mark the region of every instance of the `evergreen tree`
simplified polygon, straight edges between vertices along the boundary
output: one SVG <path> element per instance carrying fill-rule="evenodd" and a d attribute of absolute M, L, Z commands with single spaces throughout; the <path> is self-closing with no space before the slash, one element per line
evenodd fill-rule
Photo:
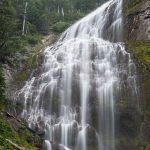
<path fill-rule="evenodd" d="M 11 0 L 1 0 L 0 5 L 0 62 L 4 62 L 7 56 L 10 55 L 11 51 L 15 45 L 16 37 L 17 34 L 16 29 L 16 13 L 14 8 L 12 7 Z"/>

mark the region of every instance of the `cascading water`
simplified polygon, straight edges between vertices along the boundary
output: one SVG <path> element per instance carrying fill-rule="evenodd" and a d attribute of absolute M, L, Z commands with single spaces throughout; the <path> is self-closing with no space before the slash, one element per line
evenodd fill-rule
<path fill-rule="evenodd" d="M 122 30 L 122 0 L 110 0 L 86 17 L 82 19 L 66 30 L 55 44 L 45 49 L 44 54 L 44 62 L 42 66 L 42 73 L 38 76 L 33 78 L 29 81 L 26 84 L 21 90 L 18 95 L 24 99 L 24 109 L 22 113 L 22 117 L 26 118 L 31 128 L 39 127 L 37 128 L 44 128 L 45 132 L 45 137 L 44 150 L 105 150 L 115 150 L 115 104 L 121 88 L 121 81 L 123 77 L 127 82 L 128 86 L 132 91 L 136 92 L 134 73 L 135 68 L 130 58 L 130 54 L 125 51 L 121 36 Z"/>

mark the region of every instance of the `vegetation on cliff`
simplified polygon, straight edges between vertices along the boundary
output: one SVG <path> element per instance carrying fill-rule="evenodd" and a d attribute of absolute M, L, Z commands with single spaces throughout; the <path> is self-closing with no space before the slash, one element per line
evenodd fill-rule
<path fill-rule="evenodd" d="M 129 1 L 124 1 L 124 6 L 125 4 L 124 8 L 125 10 L 125 14 L 128 15 L 134 13 L 139 10 L 139 6 L 142 1 L 143 0 L 131 0 Z"/>
<path fill-rule="evenodd" d="M 145 18 L 146 10 L 150 7 L 146 5 L 143 4 L 148 4 L 147 2 L 149 1 L 145 0 L 131 0 L 129 1 L 124 1 L 124 10 L 125 26 L 125 30 L 124 35 L 127 45 L 128 48 L 133 55 L 137 62 L 144 64 L 149 68 L 150 66 L 150 43 L 148 38 L 146 36 L 145 40 L 142 36 L 138 39 L 137 37 L 134 37 L 137 34 L 141 32 L 141 28 L 139 28 L 140 24 L 144 23 L 144 21 L 143 19 L 148 19 L 146 18 Z M 142 22 L 141 23 L 139 17 L 143 15 L 145 17 L 141 18 Z M 143 32 L 143 35 L 148 34 L 145 32 L 149 32 L 144 30 Z M 145 26 L 146 26 L 146 22 L 145 25 L 144 24 L 143 27 L 145 30 L 144 26 Z M 143 5 L 144 6 L 143 9 L 141 6 Z M 147 14 L 148 16 L 148 11 Z M 136 34 L 135 33 L 136 31 Z"/>
<path fill-rule="evenodd" d="M 141 64 L 145 65 L 146 68 L 144 69 L 150 69 L 150 41 L 146 40 L 148 41 L 136 40 L 138 41 L 128 41 L 128 48 L 133 54 L 134 59 L 135 57 L 136 62 L 140 63 Z"/>
<path fill-rule="evenodd" d="M 139 85 L 139 111 L 131 118 L 133 118 L 137 117 L 136 121 L 131 120 L 128 118 L 124 119 L 125 122 L 130 122 L 134 129 L 136 129 L 135 132 L 137 134 L 134 138 L 131 136 L 124 137 L 122 141 L 122 145 L 126 145 L 125 149 L 148 150 L 150 149 L 150 125 L 149 127 L 150 121 L 149 123 L 150 117 L 150 104 L 149 97 L 150 77 L 149 79 L 150 73 L 150 42 L 148 36 L 148 25 L 147 25 L 149 17 L 150 2 L 147 0 L 132 0 L 128 1 L 124 1 L 124 8 L 125 30 L 125 38 L 127 51 L 131 53 L 135 63 L 136 63 L 137 69 L 137 74 Z M 131 116 L 134 112 L 133 107 L 130 111 L 129 116 Z M 121 113 L 125 114 L 128 113 L 126 109 Z M 125 128 L 128 135 L 131 135 L 127 132 L 129 132 L 128 128 Z M 132 143 L 130 143 L 130 142 L 132 138 Z M 129 106 L 131 105 L 129 102 Z"/>
<path fill-rule="evenodd" d="M 6 112 L 1 112 L 0 119 L 0 149 L 8 150 L 12 150 L 16 149 L 21 150 L 21 149 L 28 150 L 40 149 L 42 144 L 42 141 L 40 137 L 35 133 L 28 130 L 26 123 L 22 122 L 24 121 L 19 120 L 10 114 Z"/>

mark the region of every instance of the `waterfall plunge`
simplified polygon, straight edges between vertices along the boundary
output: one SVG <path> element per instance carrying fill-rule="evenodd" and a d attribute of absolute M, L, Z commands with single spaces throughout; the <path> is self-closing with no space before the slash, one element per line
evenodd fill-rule
<path fill-rule="evenodd" d="M 56 43 L 50 47 L 46 48 L 44 52 L 44 62 L 42 66 L 42 73 L 38 76 L 33 78 L 29 81 L 26 84 L 19 93 L 19 97 L 24 97 L 24 109 L 22 113 L 22 117 L 26 118 L 31 128 L 37 127 L 45 130 L 45 144 L 44 149 L 47 150 L 92 150 L 90 149 L 99 150 L 115 150 L 115 109 L 114 105 L 120 89 L 121 77 L 122 74 L 129 74 L 125 76 L 130 88 L 134 91 L 136 91 L 134 72 L 135 68 L 130 58 L 130 54 L 125 51 L 123 43 L 121 43 L 122 23 L 122 0 L 110 0 L 96 10 L 67 29 Z"/>

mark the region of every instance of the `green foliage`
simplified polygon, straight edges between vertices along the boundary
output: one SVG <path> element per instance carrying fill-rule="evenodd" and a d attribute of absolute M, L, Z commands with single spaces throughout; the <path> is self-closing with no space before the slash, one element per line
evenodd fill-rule
<path fill-rule="evenodd" d="M 0 136 L 0 150 L 14 150 L 14 149 L 11 144 L 8 143 L 4 138 Z"/>
<path fill-rule="evenodd" d="M 32 1 L 28 1 L 27 20 L 36 27 L 37 31 L 43 34 L 48 34 L 46 33 L 54 31 L 52 30 L 51 30 L 54 24 L 58 22 L 65 22 L 69 24 L 72 23 L 78 19 L 85 14 L 86 14 L 93 9 L 97 7 L 98 7 L 98 5 L 107 0 L 60 0 L 56 1 L 52 0 L 41 0 L 35 1 L 37 0 L 30 0 Z"/>
<path fill-rule="evenodd" d="M 133 54 L 135 59 L 139 62 L 141 62 L 145 64 L 150 70 L 150 42 L 148 41 L 128 41 L 128 48 Z"/>
<path fill-rule="evenodd" d="M 36 26 L 34 25 L 29 22 L 27 22 L 26 25 L 27 31 L 32 35 L 38 34 L 37 33 Z"/>
<path fill-rule="evenodd" d="M 12 56 L 16 51 L 24 49 L 24 46 L 37 44 L 39 40 L 38 36 L 35 35 L 39 34 L 48 34 L 51 32 L 55 32 L 60 33 L 62 32 L 70 25 L 93 9 L 95 9 L 100 4 L 107 0 L 60 0 L 56 1 L 52 0 L 1 0 L 0 3 L 0 58 L 0 62 L 4 63 L 8 60 L 7 58 Z M 26 38 L 23 36 L 22 38 L 22 32 L 24 16 L 26 16 L 25 30 L 25 34 Z M 26 14 L 24 11 L 25 11 L 25 6 L 26 2 L 28 2 Z"/>
<path fill-rule="evenodd" d="M 15 37 L 16 25 L 15 27 L 16 23 L 15 14 L 16 13 L 14 8 L 13 8 L 10 0 L 2 0 L 0 3 L 0 25 L 1 23 L 0 28 L 0 62 L 4 62 L 6 57 L 10 54 L 10 47 L 11 45 L 12 50 L 16 42 L 13 42 L 17 40 Z"/>
<path fill-rule="evenodd" d="M 39 40 L 38 38 L 33 35 L 42 34 L 47 34 L 54 31 L 55 32 L 60 33 L 64 31 L 67 27 L 78 19 L 82 17 L 86 14 L 93 9 L 95 9 L 101 3 L 105 1 L 106 0 L 60 0 L 56 1 L 52 0 L 1 0 L 0 3 L 0 58 L 0 62 L 4 62 L 6 61 L 8 57 L 12 56 L 15 51 L 25 48 L 23 47 L 29 44 L 30 45 L 37 44 Z M 22 35 L 22 29 L 24 17 L 24 15 L 26 15 L 25 36 L 27 36 L 26 41 L 25 39 Z M 25 3 L 28 2 L 27 10 L 26 14 L 25 14 Z"/>
<path fill-rule="evenodd" d="M 33 150 L 32 146 L 26 141 L 26 137 L 29 135 L 27 135 L 28 133 L 27 129 L 25 129 L 22 136 L 21 135 L 21 139 L 18 135 L 10 125 L 5 120 L 3 117 L 0 117 L 0 148 L 2 147 L 5 149 L 3 150 L 9 149 L 7 150 L 11 150 L 15 149 L 5 140 L 8 139 L 22 147 L 24 147 L 28 149 L 29 150 Z"/>
<path fill-rule="evenodd" d="M 54 29 L 52 30 L 58 33 L 61 33 L 62 32 L 68 27 L 69 27 L 70 24 L 66 22 L 61 21 L 57 22 L 56 24 L 54 24 L 52 28 Z"/>
<path fill-rule="evenodd" d="M 37 35 L 32 36 L 30 35 L 31 36 L 26 36 L 25 38 L 29 44 L 34 45 L 38 43 L 40 39 L 41 38 Z"/>

